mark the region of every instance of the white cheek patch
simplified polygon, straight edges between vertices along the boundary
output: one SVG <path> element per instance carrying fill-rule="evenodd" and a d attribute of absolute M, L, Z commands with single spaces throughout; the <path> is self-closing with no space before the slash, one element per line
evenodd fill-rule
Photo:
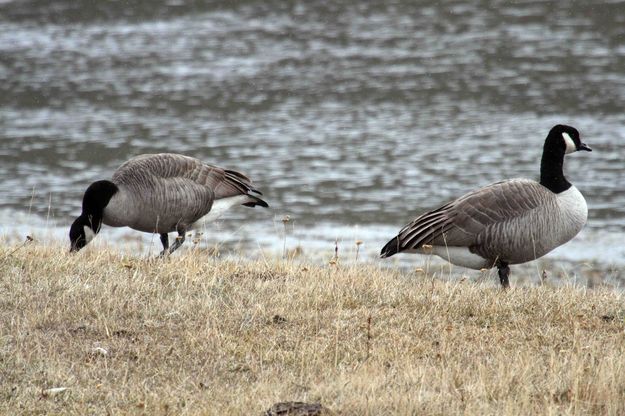
<path fill-rule="evenodd" d="M 90 227 L 86 226 L 84 226 L 84 231 L 86 242 L 87 243 L 89 243 L 96 235 L 96 234 Z"/>
<path fill-rule="evenodd" d="M 564 132 L 563 131 L 562 136 L 566 145 L 566 149 L 565 153 L 568 154 L 577 151 L 577 148 L 573 140 L 568 133 Z"/>

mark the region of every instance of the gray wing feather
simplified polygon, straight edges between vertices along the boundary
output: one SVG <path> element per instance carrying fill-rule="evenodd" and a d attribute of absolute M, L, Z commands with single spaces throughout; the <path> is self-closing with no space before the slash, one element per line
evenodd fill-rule
<path fill-rule="evenodd" d="M 212 190 L 215 200 L 240 195 L 244 195 L 250 192 L 262 195 L 259 191 L 254 188 L 250 179 L 242 173 L 207 164 L 197 159 L 181 155 L 164 153 L 166 154 L 151 154 L 141 155 L 131 159 L 120 166 L 113 176 L 113 182 L 128 185 L 141 186 L 156 181 L 160 181 L 166 184 L 168 179 L 175 179 L 178 183 L 185 182 L 196 184 Z"/>
<path fill-rule="evenodd" d="M 465 195 L 433 211 L 423 214 L 402 229 L 397 237 L 399 251 L 417 249 L 426 244 L 470 247 L 472 251 L 490 259 L 496 248 L 500 249 L 502 238 L 511 239 L 510 230 L 514 231 L 515 227 L 523 227 L 523 219 L 535 210 L 545 206 L 555 204 L 555 197 L 551 192 L 535 181 L 523 179 L 512 179 L 492 184 Z"/>

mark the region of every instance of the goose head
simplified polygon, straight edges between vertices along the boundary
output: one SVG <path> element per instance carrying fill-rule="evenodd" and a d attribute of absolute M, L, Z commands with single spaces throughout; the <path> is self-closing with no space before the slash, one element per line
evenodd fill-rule
<path fill-rule="evenodd" d="M 82 214 L 75 219 L 70 228 L 69 236 L 70 240 L 70 252 L 78 251 L 87 245 L 96 235 L 99 232 L 102 222 L 104 210 L 113 196 L 118 190 L 117 186 L 108 180 L 103 180 L 92 183 L 85 192 L 82 203 Z"/>
<path fill-rule="evenodd" d="M 95 236 L 99 230 L 99 226 L 95 226 L 95 222 L 88 215 L 81 215 L 75 219 L 70 228 L 69 236 L 70 240 L 70 252 L 74 252 L 78 251 L 87 245 Z"/>
<path fill-rule="evenodd" d="M 557 147 L 563 150 L 566 155 L 577 151 L 592 151 L 592 149 L 584 143 L 581 140 L 578 130 L 573 127 L 566 125 L 556 125 L 551 130 L 547 138 L 547 143 L 554 147 Z"/>
<path fill-rule="evenodd" d="M 540 183 L 556 194 L 558 194 L 569 189 L 573 185 L 565 179 L 563 169 L 563 162 L 566 154 L 583 150 L 591 152 L 591 148 L 582 142 L 578 130 L 570 126 L 564 125 L 555 125 L 549 132 L 544 145 L 540 171 Z"/>

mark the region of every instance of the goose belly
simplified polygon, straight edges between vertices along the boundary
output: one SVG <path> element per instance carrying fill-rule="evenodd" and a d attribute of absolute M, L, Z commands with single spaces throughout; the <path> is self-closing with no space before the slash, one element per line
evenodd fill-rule
<path fill-rule="evenodd" d="M 453 246 L 449 247 L 441 246 L 433 246 L 431 250 L 432 253 L 442 258 L 455 265 L 478 270 L 485 268 L 489 268 L 493 266 L 493 262 L 486 259 L 477 254 L 471 252 L 468 247 L 457 247 Z"/>
<path fill-rule="evenodd" d="M 429 255 L 433 254 L 455 265 L 478 270 L 492 267 L 494 262 L 487 259 L 475 253 L 471 252 L 468 247 L 454 246 L 438 246 L 426 246 L 427 248 L 412 249 L 404 250 L 405 253 L 416 253 L 425 255 Z"/>
<path fill-rule="evenodd" d="M 103 220 L 104 224 L 115 227 L 121 227 L 126 226 L 136 230 L 151 233 L 167 233 L 177 231 L 180 226 L 188 229 L 200 217 L 205 214 L 210 205 L 202 202 L 197 204 L 179 204 L 180 198 L 172 198 L 171 204 L 167 199 L 161 200 L 157 198 L 146 198 L 136 194 L 124 193 L 120 192 L 114 196 L 104 210 Z"/>
<path fill-rule="evenodd" d="M 148 207 L 140 211 L 133 209 L 128 209 L 123 206 L 110 205 L 104 210 L 103 223 L 113 227 L 122 227 L 126 226 L 139 231 L 151 233 L 167 233 L 176 231 L 176 225 L 181 222 L 180 216 L 173 217 L 170 215 L 164 215 Z"/>

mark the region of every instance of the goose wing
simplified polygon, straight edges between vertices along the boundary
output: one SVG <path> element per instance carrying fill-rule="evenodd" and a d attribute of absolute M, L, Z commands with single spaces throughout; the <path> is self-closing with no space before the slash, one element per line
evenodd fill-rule
<path fill-rule="evenodd" d="M 253 205 L 268 205 L 257 196 L 263 194 L 253 187 L 251 180 L 245 175 L 239 172 L 222 168 L 204 163 L 198 159 L 178 154 L 162 153 L 164 154 L 150 154 L 140 155 L 131 159 L 120 166 L 114 174 L 112 180 L 116 183 L 129 186 L 140 187 L 157 181 L 172 187 L 200 185 L 204 193 L 209 194 L 211 200 L 215 200 L 225 198 L 242 195 L 249 195 Z"/>
<path fill-rule="evenodd" d="M 506 229 L 506 224 L 519 223 L 519 218 L 529 215 L 533 211 L 554 199 L 553 193 L 535 181 L 524 179 L 512 179 L 495 183 L 469 193 L 432 211 L 423 214 L 404 227 L 399 234 L 387 243 L 381 252 L 381 257 L 388 257 L 396 253 L 407 250 L 418 250 L 424 245 L 440 245 L 468 247 L 482 255 L 489 257 L 489 247 L 493 245 L 492 239 L 484 235 L 494 227 Z"/>

